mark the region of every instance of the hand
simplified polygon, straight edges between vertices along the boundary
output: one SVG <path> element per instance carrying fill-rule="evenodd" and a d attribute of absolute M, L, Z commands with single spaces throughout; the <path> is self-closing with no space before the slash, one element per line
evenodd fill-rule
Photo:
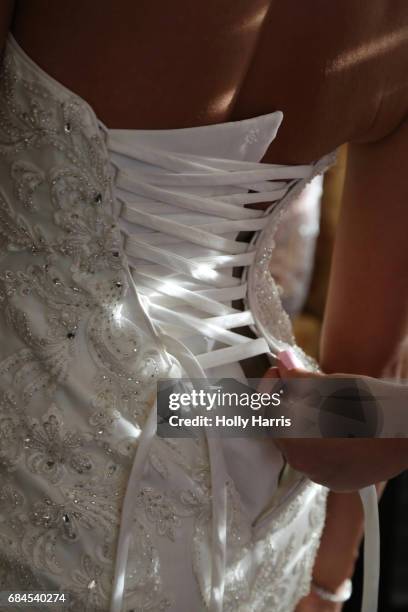
<path fill-rule="evenodd" d="M 296 608 L 295 612 L 340 612 L 343 608 L 343 604 L 339 603 L 335 603 L 323 600 L 317 595 L 312 591 L 299 602 Z"/>
<path fill-rule="evenodd" d="M 408 467 L 408 440 L 403 438 L 396 439 L 362 438 L 357 439 L 335 438 L 320 439 L 314 438 L 303 438 L 293 439 L 288 438 L 275 440 L 289 464 L 298 471 L 308 476 L 311 480 L 324 485 L 335 491 L 353 491 L 375 483 L 387 480 L 396 475 Z M 272 368 L 266 373 L 265 378 L 298 378 L 305 377 L 318 379 L 327 375 L 312 373 L 296 369 L 287 370 L 281 362 L 278 368 Z M 333 376 L 351 377 L 345 374 Z"/>

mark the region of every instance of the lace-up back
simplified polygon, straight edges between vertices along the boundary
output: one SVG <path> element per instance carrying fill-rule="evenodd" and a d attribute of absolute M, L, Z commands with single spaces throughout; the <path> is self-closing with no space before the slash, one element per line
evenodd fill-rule
<path fill-rule="evenodd" d="M 183 130 L 109 130 L 102 125 L 86 102 L 55 81 L 30 60 L 10 36 L 5 53 L 0 95 L 0 331 L 2 342 L 0 349 L 0 586 L 4 589 L 62 591 L 72 596 L 67 610 L 91 612 L 129 612 L 133 609 L 184 612 L 203 609 L 248 612 L 291 612 L 309 587 L 312 566 L 324 519 L 326 490 L 300 478 L 278 505 L 274 503 L 282 457 L 274 446 L 260 439 L 198 440 L 165 440 L 155 436 L 154 398 L 157 378 L 170 375 L 229 375 L 245 380 L 238 360 L 293 345 L 291 330 L 268 270 L 277 218 L 308 180 L 327 166 L 331 158 L 306 166 L 283 166 L 258 163 L 275 135 L 283 116 L 279 112 L 243 121 Z M 251 325 L 258 338 L 249 339 L 237 332 L 241 325 Z M 255 232 L 250 245 L 236 239 L 240 231 Z M 265 212 L 245 206 L 252 203 L 270 203 Z M 244 299 L 246 308 L 239 312 L 231 302 Z M 237 266 L 245 269 L 241 279 L 231 273 Z"/>
<path fill-rule="evenodd" d="M 263 279 L 272 252 L 273 238 L 281 211 L 293 196 L 333 159 L 329 156 L 317 164 L 290 166 L 257 163 L 277 131 L 283 115 L 277 112 L 252 120 L 219 125 L 202 145 L 201 136 L 205 128 L 180 129 L 189 154 L 185 152 L 183 143 L 174 142 L 173 131 L 152 132 L 152 143 L 148 133 L 136 131 L 106 130 L 106 143 L 113 160 L 117 212 L 124 235 L 124 246 L 138 290 L 145 298 L 150 317 L 165 332 L 190 344 L 203 368 L 211 368 L 272 351 L 277 352 L 283 348 L 279 340 L 285 339 L 294 345 L 282 310 L 278 326 L 275 311 L 279 306 L 278 298 L 272 305 L 273 278 Z M 258 325 L 268 332 L 253 340 L 231 330 L 244 326 Z M 222 149 L 234 129 L 238 147 L 232 147 L 228 157 L 215 157 L 207 153 Z M 250 244 L 237 240 L 240 231 L 255 232 Z M 245 299 L 248 307 L 242 312 L 233 307 L 231 301 Z M 234 266 L 244 268 L 242 278 L 232 275 Z M 261 203 L 266 204 L 267 210 L 254 209 L 246 206 Z M 255 286 L 261 282 L 265 286 L 258 292 Z M 265 293 L 269 289 L 269 311 Z M 248 298 L 248 285 L 254 286 Z M 196 335 L 201 335 L 201 346 Z M 256 137 L 261 132 L 262 140 Z M 258 240 L 264 234 L 266 238 Z"/>

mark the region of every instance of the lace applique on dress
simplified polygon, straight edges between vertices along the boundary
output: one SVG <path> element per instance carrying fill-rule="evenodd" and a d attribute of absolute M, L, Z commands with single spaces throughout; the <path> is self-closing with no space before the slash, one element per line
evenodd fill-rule
<path fill-rule="evenodd" d="M 4 59 L 0 89 L 0 157 L 3 191 L 0 195 L 0 331 L 5 339 L 0 357 L 0 456 L 1 482 L 6 482 L 0 493 L 0 538 L 4 539 L 2 562 L 9 585 L 47 590 L 56 585 L 73 595 L 72 609 L 99 612 L 107 609 L 112 581 L 112 559 L 104 556 L 115 540 L 128 467 L 114 447 L 126 438 L 126 428 L 115 429 L 125 413 L 136 427 L 150 405 L 157 377 L 163 369 L 163 360 L 153 342 L 119 312 L 128 289 L 120 235 L 111 211 L 110 166 L 102 141 L 87 112 L 76 100 L 60 97 L 43 85 L 21 75 L 25 71 L 8 47 Z M 159 564 L 148 554 L 138 556 L 139 578 L 129 590 L 130 597 L 145 598 L 150 605 L 142 609 L 158 609 L 162 602 Z M 28 487 L 28 491 L 6 480 L 12 476 L 38 478 L 39 488 Z M 47 571 L 48 579 L 42 584 L 31 581 L 30 565 L 36 572 Z M 92 540 L 95 559 L 80 552 L 87 539 Z M 151 582 L 143 582 L 140 572 L 142 567 Z M 58 574 L 58 582 L 47 581 Z M 27 565 L 27 579 L 22 579 Z"/>
<path fill-rule="evenodd" d="M 10 40 L 4 56 L 0 94 L 0 302 L 0 399 L 0 583 L 21 590 L 58 590 L 71 594 L 70 612 L 108 612 L 117 538 L 125 489 L 140 435 L 155 394 L 157 380 L 169 368 L 139 303 L 129 289 L 132 282 L 114 209 L 111 160 L 92 108 L 32 66 Z M 208 606 L 211 570 L 211 476 L 207 449 L 202 440 L 163 440 L 155 438 L 134 508 L 132 539 L 126 571 L 125 611 L 178 610 L 179 597 L 168 558 L 175 556 L 183 574 L 190 577 L 186 585 L 195 608 Z M 291 611 L 305 590 L 323 522 L 324 502 L 317 485 L 305 484 L 306 494 L 295 496 L 295 507 L 279 513 L 260 537 L 243 508 L 237 486 L 228 483 L 227 556 L 224 611 L 253 612 L 257 610 Z M 222 296 L 215 308 L 210 294 L 224 291 L 221 286 L 199 296 L 214 319 L 224 311 Z M 243 151 L 264 137 L 258 126 L 251 127 L 243 141 Z M 293 550 L 304 544 L 303 560 L 292 569 Z M 275 310 L 264 310 L 286 334 Z M 154 257 L 159 257 L 153 241 L 143 247 Z M 145 265 L 136 272 L 147 279 L 153 268 Z M 182 256 L 173 258 L 183 273 L 187 269 Z M 231 197 L 231 203 L 247 191 L 244 184 Z M 263 222 L 248 216 L 248 223 L 259 229 Z M 191 282 L 184 294 L 191 300 L 195 285 Z M 236 253 L 246 265 L 249 259 L 241 248 Z M 314 534 L 308 546 L 304 540 L 305 530 Z M 204 266 L 195 269 L 199 281 Z M 263 275 L 264 259 L 257 267 Z M 196 227 L 195 240 L 203 239 Z M 307 501 L 308 512 L 300 511 Z M 227 330 L 224 337 L 236 336 Z"/>

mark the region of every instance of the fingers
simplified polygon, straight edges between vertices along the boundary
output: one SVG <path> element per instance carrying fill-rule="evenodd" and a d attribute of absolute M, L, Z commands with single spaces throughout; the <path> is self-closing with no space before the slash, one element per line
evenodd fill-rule
<path fill-rule="evenodd" d="M 275 379 L 280 378 L 279 370 L 278 367 L 272 367 L 268 369 L 264 376 L 264 378 L 271 378 Z"/>
<path fill-rule="evenodd" d="M 260 393 L 271 393 L 273 389 L 275 380 L 280 378 L 279 371 L 277 367 L 270 367 L 266 372 L 260 382 L 257 391 Z"/>
<path fill-rule="evenodd" d="M 278 368 L 279 374 L 281 378 L 308 378 L 314 375 L 309 372 L 298 368 L 292 368 L 288 369 L 283 363 L 279 361 L 278 364 Z"/>

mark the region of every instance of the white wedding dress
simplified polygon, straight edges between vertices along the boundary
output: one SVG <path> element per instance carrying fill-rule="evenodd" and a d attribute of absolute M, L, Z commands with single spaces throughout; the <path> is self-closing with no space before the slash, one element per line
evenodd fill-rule
<path fill-rule="evenodd" d="M 247 120 L 202 127 L 171 130 L 111 130 L 103 126 L 87 103 L 34 65 L 10 35 L 5 52 L 0 99 L 0 590 L 65 592 L 71 599 L 65 610 L 88 612 L 172 611 L 291 612 L 309 589 L 312 566 L 324 523 L 326 490 L 295 473 L 285 489 L 278 484 L 283 459 L 272 442 L 261 439 L 163 439 L 155 436 L 154 398 L 157 378 L 169 376 L 229 376 L 246 381 L 239 360 L 293 346 L 298 358 L 311 365 L 295 344 L 268 268 L 278 219 L 303 186 L 332 162 L 332 155 L 310 165 L 288 166 L 258 163 L 277 133 L 283 113 L 277 112 Z M 242 230 L 256 232 L 251 244 L 235 240 Z M 271 202 L 266 212 L 244 207 L 253 202 Z M 246 338 L 236 329 L 250 325 L 257 338 Z M 243 299 L 245 311 L 234 309 L 231 301 Z M 242 279 L 231 274 L 235 267 L 244 267 Z"/>

